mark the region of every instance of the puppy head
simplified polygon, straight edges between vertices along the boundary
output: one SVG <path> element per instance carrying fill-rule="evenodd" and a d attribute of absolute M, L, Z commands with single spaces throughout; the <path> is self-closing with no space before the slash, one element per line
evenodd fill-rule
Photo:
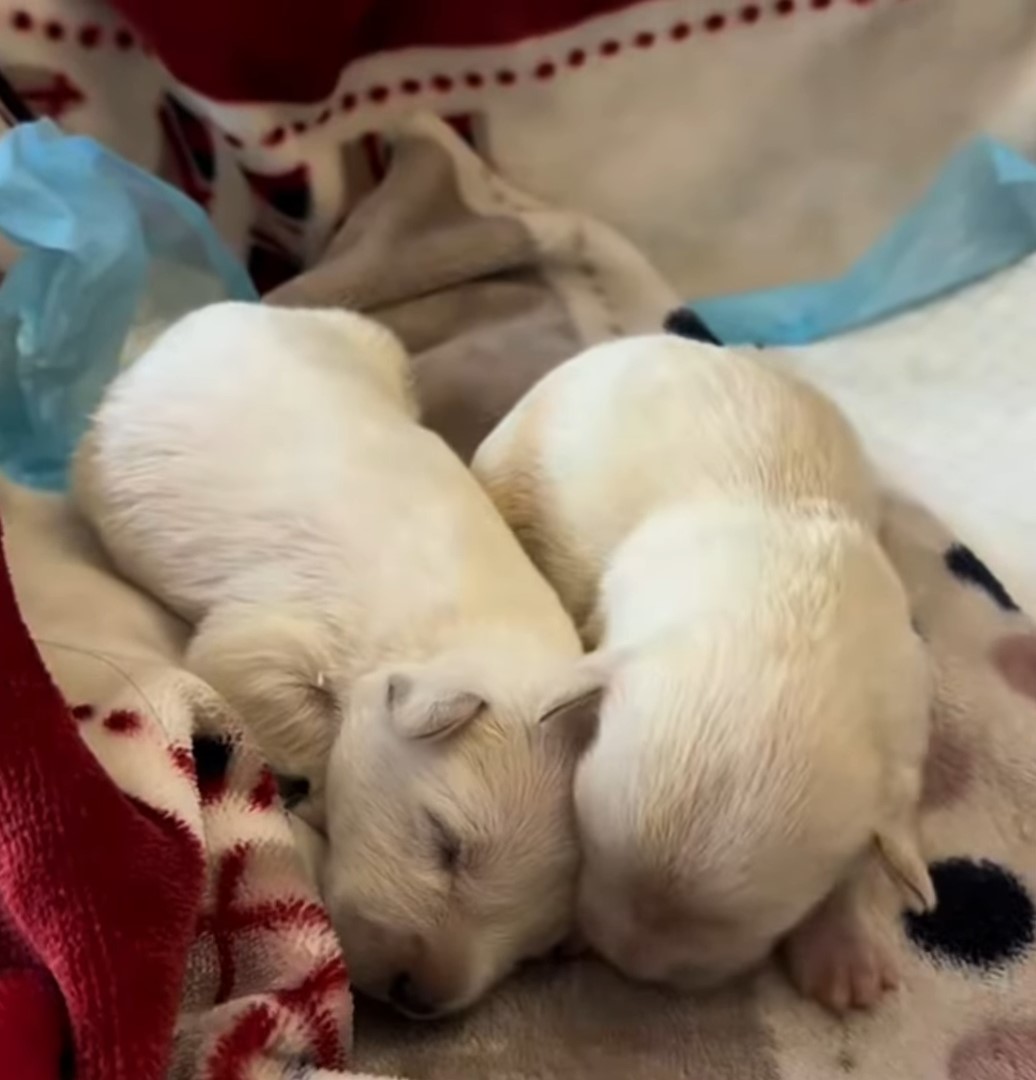
<path fill-rule="evenodd" d="M 327 779 L 330 858 L 325 871 L 326 897 L 356 986 L 414 1016 L 436 1016 L 468 1006 L 524 958 L 545 953 L 571 929 L 578 861 L 572 806 L 572 772 L 579 748 L 569 729 L 538 725 L 537 704 L 546 697 L 532 684 L 515 692 L 494 692 L 491 672 L 462 662 L 438 661 L 381 670 L 358 681 L 350 691 L 342 728 L 331 755 Z"/>
<path fill-rule="evenodd" d="M 904 614 L 846 630 L 839 619 L 831 621 L 804 646 L 785 635 L 754 638 L 741 627 L 709 627 L 702 633 L 617 659 L 604 678 L 606 689 L 597 737 L 578 767 L 574 793 L 584 860 L 578 905 L 580 928 L 592 946 L 631 977 L 702 989 L 753 968 L 876 845 L 908 905 L 925 910 L 935 899 L 918 847 L 914 820 L 928 706 L 927 662 Z"/>

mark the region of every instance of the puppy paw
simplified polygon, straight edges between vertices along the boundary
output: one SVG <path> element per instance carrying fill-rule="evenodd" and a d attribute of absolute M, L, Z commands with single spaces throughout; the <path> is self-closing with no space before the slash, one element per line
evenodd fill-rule
<path fill-rule="evenodd" d="M 784 944 L 784 956 L 791 982 L 802 995 L 815 1001 L 836 1014 L 843 1015 L 853 1009 L 869 1010 L 875 1007 L 886 993 L 898 986 L 898 973 L 896 963 L 885 946 L 852 908 L 835 898 L 825 902 L 788 937 Z"/>

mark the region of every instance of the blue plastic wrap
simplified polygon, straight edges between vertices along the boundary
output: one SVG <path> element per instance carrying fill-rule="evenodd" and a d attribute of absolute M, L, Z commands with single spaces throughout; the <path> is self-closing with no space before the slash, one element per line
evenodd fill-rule
<path fill-rule="evenodd" d="M 1018 261 L 1036 250 L 1036 166 L 1006 146 L 984 137 L 968 145 L 950 161 L 922 200 L 843 276 L 836 279 L 697 302 L 692 309 L 714 335 L 723 343 L 789 346 L 802 345 L 886 318 L 980 279 Z"/>
<path fill-rule="evenodd" d="M 0 289 L 0 468 L 18 482 L 59 491 L 65 484 L 68 462 L 92 412 L 116 372 L 130 331 L 145 320 L 151 325 L 171 321 L 192 308 L 224 298 L 258 299 L 250 278 L 218 238 L 203 210 L 181 193 L 86 138 L 64 136 L 49 120 L 15 127 L 0 143 L 0 232 L 21 251 Z"/>

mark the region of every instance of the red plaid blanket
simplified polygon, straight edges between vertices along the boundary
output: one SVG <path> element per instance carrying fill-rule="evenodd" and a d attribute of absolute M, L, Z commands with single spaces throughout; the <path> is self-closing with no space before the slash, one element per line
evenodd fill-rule
<path fill-rule="evenodd" d="M 105 574 L 83 536 L 66 524 L 60 504 L 42 501 L 43 512 L 26 527 L 11 525 L 0 560 L 0 1019 L 0 1074 L 13 1080 L 53 1080 L 74 1073 L 78 1080 L 146 1080 L 167 1075 L 212 1080 L 317 1076 L 346 1065 L 351 1011 L 345 965 L 331 928 L 305 874 L 271 774 L 245 742 L 222 701 L 147 642 L 148 630 L 167 618 Z M 12 590 L 7 553 L 18 562 L 32 546 L 31 575 L 18 575 L 19 597 L 34 626 L 31 638 Z M 98 641 L 97 651 L 62 645 L 62 626 L 47 619 L 63 607 L 66 639 Z M 69 622 L 94 621 L 96 632 L 84 639 Z M 62 690 L 78 694 L 66 701 L 51 676 L 61 674 Z"/>

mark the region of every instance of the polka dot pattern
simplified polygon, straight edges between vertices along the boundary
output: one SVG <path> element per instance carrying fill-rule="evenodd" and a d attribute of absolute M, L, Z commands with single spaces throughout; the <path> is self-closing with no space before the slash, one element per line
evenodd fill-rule
<path fill-rule="evenodd" d="M 1011 871 L 992 862 L 955 858 L 935 864 L 929 869 L 938 899 L 936 910 L 924 915 L 907 914 L 904 919 L 910 940 L 925 953 L 934 958 L 977 970 L 992 970 L 1019 959 L 1030 949 L 1036 936 L 1036 909 L 1025 887 Z"/>
<path fill-rule="evenodd" d="M 40 19 L 31 12 L 19 7 L 5 15 L 0 15 L 0 20 L 5 19 L 11 29 L 22 35 L 38 34 L 50 42 L 72 41 L 84 49 L 90 50 L 100 47 L 111 47 L 121 51 L 128 51 L 137 48 L 138 42 L 132 31 L 125 27 L 107 28 L 92 22 L 80 24 L 65 19 L 53 18 Z"/>
<path fill-rule="evenodd" d="M 962 544 L 954 544 L 945 552 L 944 559 L 947 567 L 960 581 L 981 589 L 1003 610 L 1016 613 L 1019 608 L 1005 588 L 990 570 L 975 554 L 971 549 Z"/>
<path fill-rule="evenodd" d="M 113 733 L 127 734 L 137 731 L 143 725 L 139 716 L 131 711 L 119 709 L 107 714 L 103 722 L 105 728 Z"/>
<path fill-rule="evenodd" d="M 183 746 L 176 746 L 171 749 L 170 753 L 173 764 L 178 772 L 191 779 L 196 779 L 195 763 L 195 759 L 190 748 Z"/>
<path fill-rule="evenodd" d="M 831 7 L 831 0 L 771 0 L 767 3 L 747 3 L 725 10 L 705 10 L 698 21 L 683 19 L 673 22 L 641 26 L 623 38 L 608 38 L 573 49 L 560 56 L 542 56 L 520 71 L 508 68 L 491 71 L 434 72 L 423 79 L 408 78 L 396 85 L 359 88 L 339 99 L 339 112 L 352 112 L 359 101 L 378 106 L 388 103 L 398 94 L 409 98 L 428 91 L 445 96 L 461 89 L 477 90 L 490 85 L 508 89 L 517 85 L 549 82 L 566 71 L 575 72 L 586 67 L 590 59 L 609 60 L 632 51 L 641 52 L 679 44 L 698 36 L 715 37 L 734 30 L 746 30 L 766 21 L 785 20 L 798 14 L 819 12 Z M 288 129 L 302 135 L 311 124 L 299 119 L 287 129 L 281 126 L 258 137 L 260 145 L 270 148 L 281 146 Z M 120 36 L 130 32 L 121 29 L 115 36 L 116 47 L 122 47 Z"/>

